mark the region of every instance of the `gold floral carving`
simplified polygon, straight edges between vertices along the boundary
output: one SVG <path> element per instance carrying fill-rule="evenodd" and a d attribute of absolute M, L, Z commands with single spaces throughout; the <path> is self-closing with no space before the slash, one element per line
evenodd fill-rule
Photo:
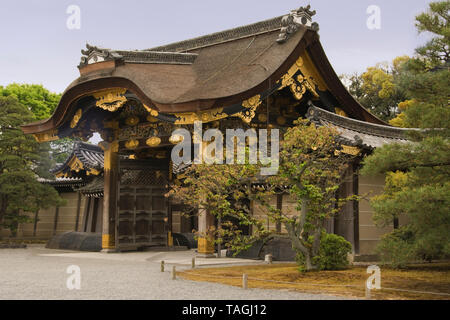
<path fill-rule="evenodd" d="M 71 171 L 74 171 L 78 173 L 79 171 L 84 169 L 83 163 L 76 157 L 74 157 L 69 161 L 68 165 Z"/>
<path fill-rule="evenodd" d="M 233 115 L 238 117 L 242 119 L 244 122 L 249 123 L 252 121 L 255 116 L 256 109 L 260 106 L 262 102 L 260 94 L 250 98 L 244 101 L 243 101 L 242 105 L 245 109 L 242 111 L 238 113 Z"/>
<path fill-rule="evenodd" d="M 70 128 L 72 128 L 72 129 L 76 127 L 80 120 L 82 116 L 82 109 L 80 109 L 82 108 L 78 109 L 73 117 L 71 122 L 70 124 Z"/>
<path fill-rule="evenodd" d="M 352 146 L 342 145 L 342 150 L 340 152 L 351 155 L 356 156 L 360 154 L 361 153 L 361 149 L 357 147 Z"/>
<path fill-rule="evenodd" d="M 120 88 L 116 89 L 112 89 L 99 92 L 93 94 L 94 98 L 97 100 L 96 105 L 98 107 L 111 112 L 115 112 L 124 105 L 127 100 L 125 96 L 126 89 Z"/>
<path fill-rule="evenodd" d="M 326 86 L 308 55 L 305 53 L 299 57 L 295 63 L 288 71 L 279 81 L 281 84 L 279 90 L 289 87 L 295 98 L 295 99 L 300 100 L 308 89 L 317 99 L 319 96 L 317 92 L 316 87 L 322 91 L 326 91 Z M 296 79 L 294 76 L 299 70 L 303 75 L 298 75 Z"/>

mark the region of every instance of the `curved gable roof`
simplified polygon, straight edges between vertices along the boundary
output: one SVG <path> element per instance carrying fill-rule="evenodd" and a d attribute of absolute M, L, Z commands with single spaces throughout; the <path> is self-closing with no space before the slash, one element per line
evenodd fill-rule
<path fill-rule="evenodd" d="M 50 119 L 22 127 L 25 133 L 39 133 L 60 127 L 71 108 L 79 98 L 110 88 L 124 88 L 131 92 L 147 105 L 162 113 L 176 113 L 193 112 L 233 105 L 271 88 L 291 67 L 302 53 L 307 52 L 330 92 L 341 105 L 346 113 L 355 119 L 382 124 L 381 120 L 372 115 L 355 101 L 342 84 L 329 63 L 321 46 L 317 32 L 310 27 L 302 25 L 296 26 L 295 32 L 289 33 L 287 41 L 279 41 L 280 33 L 286 32 L 284 16 L 193 39 L 141 51 L 117 51 L 89 46 L 83 53 L 82 62 L 79 67 L 81 76 L 66 89 L 56 110 Z"/>

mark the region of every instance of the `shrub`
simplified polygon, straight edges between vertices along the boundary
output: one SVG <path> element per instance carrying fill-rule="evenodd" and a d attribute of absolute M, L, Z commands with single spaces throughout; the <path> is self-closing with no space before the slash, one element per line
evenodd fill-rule
<path fill-rule="evenodd" d="M 347 255 L 352 252 L 352 247 L 350 243 L 342 237 L 334 234 L 330 234 L 323 232 L 321 237 L 321 241 L 319 250 L 319 254 L 312 259 L 312 263 L 317 267 L 317 270 L 341 270 L 347 268 L 349 264 Z M 297 253 L 296 260 L 300 271 L 305 271 L 305 261 L 302 253 Z M 308 240 L 312 245 L 312 237 Z"/>
<path fill-rule="evenodd" d="M 418 257 L 414 243 L 415 238 L 414 233 L 409 227 L 405 226 L 390 233 L 383 236 L 381 240 L 377 246 L 376 251 L 380 256 L 380 258 L 383 264 L 387 264 L 395 268 L 399 268 L 404 267 L 408 264 L 418 259 Z"/>

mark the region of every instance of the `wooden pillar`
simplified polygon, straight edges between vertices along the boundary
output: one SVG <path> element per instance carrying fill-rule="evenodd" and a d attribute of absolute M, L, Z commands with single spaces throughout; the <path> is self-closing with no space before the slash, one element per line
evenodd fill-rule
<path fill-rule="evenodd" d="M 38 209 L 35 213 L 34 220 L 33 235 L 33 237 L 35 237 L 37 233 L 37 226 L 39 214 L 39 210 Z"/>
<path fill-rule="evenodd" d="M 115 220 L 117 201 L 118 171 L 118 141 L 112 142 L 102 142 L 99 144 L 104 151 L 104 184 L 103 215 L 102 238 L 102 252 L 114 252 L 116 248 L 115 229 Z"/>
<path fill-rule="evenodd" d="M 81 207 L 81 193 L 79 190 L 77 193 L 77 208 L 76 215 L 75 228 L 75 232 L 78 232 L 79 224 L 80 213 Z"/>
<path fill-rule="evenodd" d="M 172 208 L 171 201 L 172 200 L 168 199 L 168 229 L 167 240 L 167 244 L 169 247 L 173 247 L 173 225 L 172 212 Z"/>
<path fill-rule="evenodd" d="M 214 226 L 214 216 L 208 213 L 206 209 L 200 207 L 198 217 L 198 228 L 200 235 L 198 239 L 198 252 L 199 256 L 204 257 L 214 257 L 215 250 L 213 241 L 205 235 L 207 235 L 210 227 Z"/>
<path fill-rule="evenodd" d="M 281 213 L 282 211 L 283 196 L 282 194 L 278 194 L 277 197 L 277 209 L 280 210 Z M 281 221 L 280 223 L 279 220 L 276 224 L 276 231 L 277 233 L 281 233 L 282 229 Z"/>
<path fill-rule="evenodd" d="M 352 201 L 353 207 L 353 217 L 354 217 L 353 221 L 354 233 L 353 231 L 354 237 L 354 252 L 355 254 L 359 254 L 360 250 L 359 244 L 360 240 L 359 230 L 360 226 L 359 217 L 359 201 L 354 200 Z M 352 172 L 353 176 L 353 195 L 359 195 L 359 175 L 358 164 L 354 164 Z"/>
<path fill-rule="evenodd" d="M 58 218 L 59 214 L 59 208 L 57 205 L 55 209 L 54 221 L 53 232 L 53 236 L 56 235 L 57 231 Z"/>
<path fill-rule="evenodd" d="M 87 196 L 85 199 L 84 211 L 83 218 L 82 229 L 81 227 L 82 232 L 87 232 L 87 228 L 89 219 L 89 215 L 91 204 L 91 197 Z"/>

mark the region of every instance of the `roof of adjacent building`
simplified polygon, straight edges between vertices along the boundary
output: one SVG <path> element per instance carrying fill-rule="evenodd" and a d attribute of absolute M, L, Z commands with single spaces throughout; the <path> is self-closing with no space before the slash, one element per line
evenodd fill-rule
<path fill-rule="evenodd" d="M 102 197 L 104 192 L 104 179 L 103 175 L 102 175 L 94 177 L 91 181 L 90 181 L 84 185 L 76 189 L 76 191 L 78 191 L 87 196 L 94 197 Z"/>
<path fill-rule="evenodd" d="M 65 174 L 75 170 L 73 165 L 76 160 L 79 165 L 76 169 L 81 170 L 84 172 L 89 171 L 93 169 L 99 171 L 103 170 L 104 160 L 104 154 L 102 149 L 98 146 L 92 144 L 86 143 L 80 141 L 76 141 L 73 146 L 72 151 L 64 163 L 52 169 L 52 173 L 56 174 L 60 173 Z"/>
<path fill-rule="evenodd" d="M 395 143 L 404 143 L 408 142 L 407 136 L 407 132 L 414 129 L 406 129 L 383 125 L 373 124 L 338 115 L 316 107 L 311 105 L 307 113 L 307 118 L 318 124 L 336 129 L 338 132 L 340 137 L 350 145 L 372 149 L 380 147 L 386 144 Z"/>
<path fill-rule="evenodd" d="M 50 179 L 38 178 L 38 181 L 41 183 L 50 185 L 54 187 L 55 188 L 65 188 L 69 187 L 73 189 L 76 188 L 80 187 L 85 185 L 87 183 L 81 178 L 76 178 L 68 177 L 70 178 L 61 177 L 63 178 Z"/>

